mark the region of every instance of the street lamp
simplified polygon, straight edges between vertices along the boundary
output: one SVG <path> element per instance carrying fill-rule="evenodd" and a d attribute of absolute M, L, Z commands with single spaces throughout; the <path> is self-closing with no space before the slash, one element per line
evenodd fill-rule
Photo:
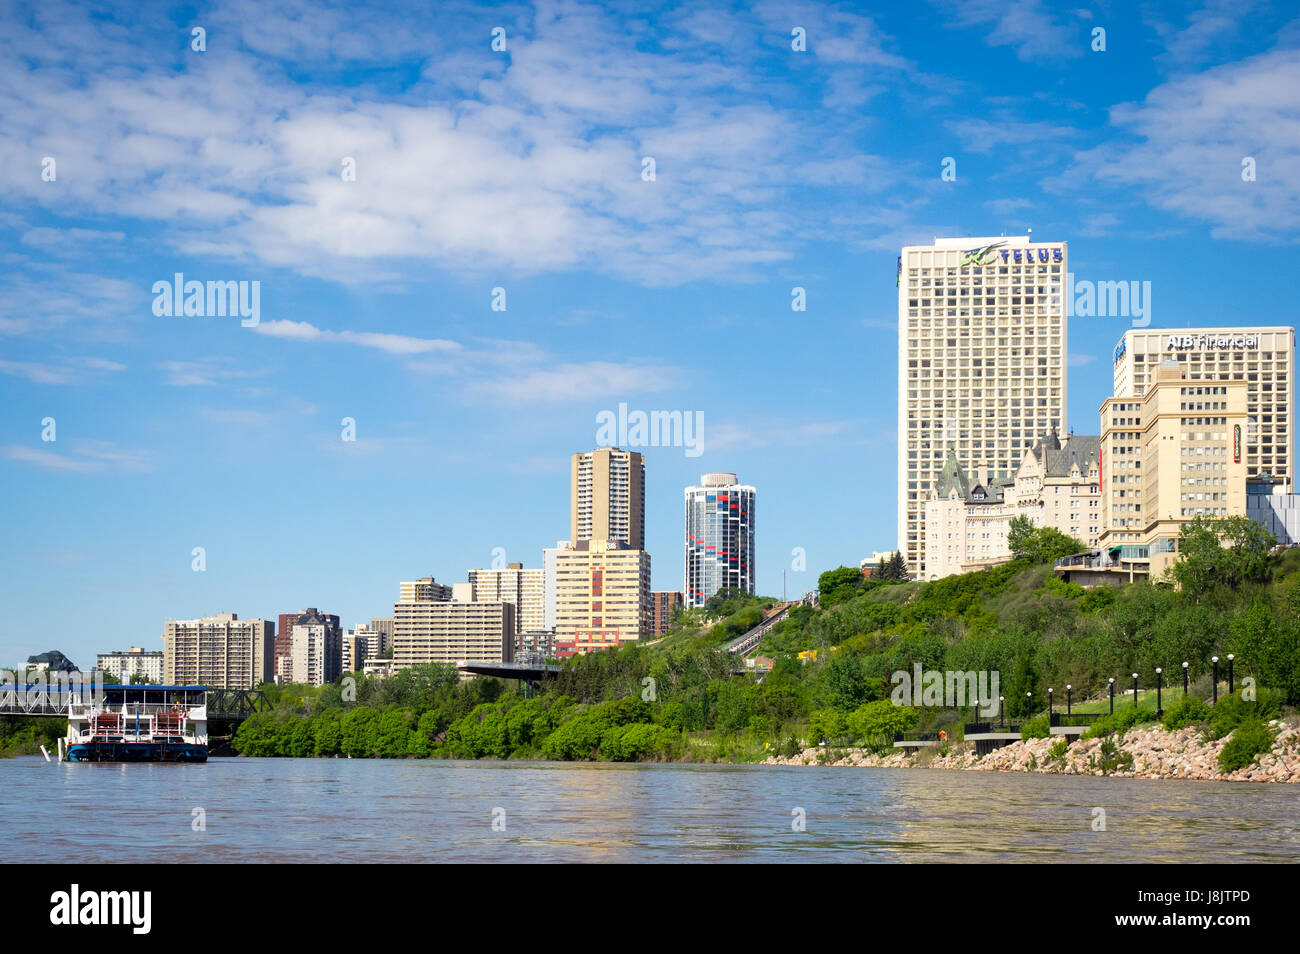
<path fill-rule="evenodd" d="M 1047 691 L 1049 699 L 1049 721 L 1053 713 L 1053 689 L 1049 687 Z"/>
<path fill-rule="evenodd" d="M 1135 709 L 1138 704 L 1138 673 L 1132 673 L 1133 687 L 1133 702 Z"/>
<path fill-rule="evenodd" d="M 1032 717 L 1032 691 L 1026 692 L 1027 698 L 1027 707 L 1026 718 L 1027 720 Z"/>
<path fill-rule="evenodd" d="M 1067 716 L 1071 714 L 1072 700 L 1072 685 L 1067 683 Z"/>
<path fill-rule="evenodd" d="M 1162 717 L 1162 667 L 1156 667 L 1157 683 L 1157 718 Z"/>
<path fill-rule="evenodd" d="M 1005 698 L 1004 696 L 999 696 L 999 716 L 1000 726 L 1005 726 L 1005 710 L 1004 706 Z"/>
<path fill-rule="evenodd" d="M 1213 672 L 1212 678 L 1213 684 L 1212 702 L 1217 703 L 1218 668 L 1219 656 L 1212 656 Z"/>
<path fill-rule="evenodd" d="M 1110 708 L 1110 715 L 1114 715 L 1114 705 L 1115 681 L 1113 677 L 1109 677 L 1108 680 L 1108 684 Z"/>
<path fill-rule="evenodd" d="M 1189 664 L 1186 660 L 1182 663 L 1183 677 L 1183 692 L 1185 698 L 1188 694 Z"/>
<path fill-rule="evenodd" d="M 1233 678 L 1234 667 L 1233 663 L 1234 659 L 1234 654 L 1227 654 L 1228 666 L 1228 670 L 1229 692 L 1231 695 L 1234 691 L 1234 676 Z"/>

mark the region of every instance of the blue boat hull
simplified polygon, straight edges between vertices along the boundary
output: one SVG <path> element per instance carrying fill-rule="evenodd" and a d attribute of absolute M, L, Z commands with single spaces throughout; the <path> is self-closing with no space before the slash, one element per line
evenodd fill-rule
<path fill-rule="evenodd" d="M 72 744 L 67 749 L 67 760 L 74 762 L 207 762 L 207 746 L 185 743 L 92 742 Z"/>

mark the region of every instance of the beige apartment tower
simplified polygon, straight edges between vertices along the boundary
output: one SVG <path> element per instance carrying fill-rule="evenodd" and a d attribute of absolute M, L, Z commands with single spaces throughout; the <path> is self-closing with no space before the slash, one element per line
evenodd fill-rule
<path fill-rule="evenodd" d="M 476 569 L 468 571 L 469 597 L 472 602 L 508 602 L 515 606 L 516 633 L 535 633 L 544 630 L 544 572 L 542 568 L 525 569 L 521 563 L 509 563 L 505 569 Z"/>
<path fill-rule="evenodd" d="M 1182 362 L 1172 359 L 1145 369 L 1142 397 L 1114 396 L 1102 404 L 1102 516 L 1101 549 L 1128 548 L 1132 560 L 1148 556 L 1151 578 L 1159 578 L 1177 557 L 1178 537 L 1182 524 L 1198 516 L 1213 518 L 1246 514 L 1246 436 L 1248 385 L 1245 380 L 1189 378 Z"/>
<path fill-rule="evenodd" d="M 395 631 L 393 637 L 393 669 L 403 669 L 432 662 L 455 664 L 467 662 L 499 663 L 512 661 L 516 628 L 514 605 L 502 602 L 400 601 L 394 604 Z"/>
<path fill-rule="evenodd" d="M 556 614 L 555 643 L 559 654 L 568 655 L 649 638 L 652 628 L 653 609 L 650 586 L 650 555 L 643 550 L 627 548 L 615 542 L 583 540 L 556 552 Z"/>
<path fill-rule="evenodd" d="M 1135 329 L 1125 332 L 1114 351 L 1114 397 L 1119 398 L 1142 397 L 1150 386 L 1157 368 L 1165 361 L 1175 361 L 1185 372 L 1189 386 L 1211 381 L 1243 381 L 1246 386 L 1246 412 L 1242 456 L 1247 479 L 1266 475 L 1279 480 L 1286 493 L 1294 488 L 1293 436 L 1290 429 L 1293 414 L 1295 331 L 1290 327 L 1228 327 L 1193 329 Z"/>
<path fill-rule="evenodd" d="M 924 545 L 925 503 L 935 491 L 950 445 L 959 466 L 989 483 L 1012 480 L 1025 452 L 1050 430 L 1066 434 L 1066 304 L 1062 290 L 1068 270 L 1067 244 L 1034 242 L 1027 236 L 976 238 L 940 238 L 931 245 L 903 247 L 899 262 L 898 544 L 914 579 L 928 579 Z"/>
<path fill-rule="evenodd" d="M 570 540 L 575 543 L 582 540 L 609 540 L 619 542 L 635 550 L 644 550 L 645 468 L 643 456 L 637 452 L 623 451 L 617 448 L 602 448 L 591 452 L 574 454 L 571 458 L 571 523 Z"/>
<path fill-rule="evenodd" d="M 204 685 L 211 688 L 250 689 L 273 680 L 275 622 L 259 619 L 241 620 L 232 612 L 191 620 L 170 620 L 165 623 L 163 661 L 164 683 L 168 685 Z"/>

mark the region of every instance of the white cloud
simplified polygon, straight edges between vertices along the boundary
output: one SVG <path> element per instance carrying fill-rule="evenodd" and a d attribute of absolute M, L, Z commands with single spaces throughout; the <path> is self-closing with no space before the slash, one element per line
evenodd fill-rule
<path fill-rule="evenodd" d="M 74 473 L 93 473 L 113 470 L 132 472 L 141 472 L 152 470 L 152 458 L 149 452 L 124 449 L 111 442 L 86 439 L 75 439 L 67 442 L 71 452 L 65 454 L 51 448 L 38 448 L 14 444 L 5 448 L 3 454 L 6 459 L 23 463 L 27 463 L 50 470 Z"/>
<path fill-rule="evenodd" d="M 248 370 L 230 359 L 222 358 L 208 358 L 200 360 L 170 360 L 159 363 L 158 368 L 165 373 L 165 383 L 174 387 L 213 386 L 222 382 L 244 379 L 257 376 L 260 372 Z"/>
<path fill-rule="evenodd" d="M 126 366 L 120 363 L 100 358 L 84 358 L 72 360 L 61 364 L 50 364 L 42 362 L 21 362 L 0 360 L 0 373 L 23 378 L 34 384 L 67 385 L 85 383 L 98 377 L 97 372 L 117 372 L 126 370 Z"/>
<path fill-rule="evenodd" d="M 278 338 L 309 342 L 344 342 L 399 355 L 412 355 L 433 352 L 455 352 L 462 346 L 453 341 L 441 339 L 429 339 L 386 333 L 323 330 L 307 322 L 280 320 L 259 323 L 254 329 L 257 333 Z"/>
<path fill-rule="evenodd" d="M 1011 3 L 1000 0 L 934 0 L 950 19 L 947 26 L 984 31 L 984 42 L 991 46 L 1012 46 L 1021 61 L 1046 61 L 1080 56 L 1087 50 L 1090 38 L 1088 31 L 1058 21 L 1040 0 L 1021 0 Z"/>
<path fill-rule="evenodd" d="M 719 276 L 742 280 L 792 256 L 811 204 L 836 202 L 804 187 L 884 190 L 892 180 L 883 161 L 828 137 L 802 106 L 755 95 L 755 58 L 774 53 L 758 44 L 748 60 L 720 56 L 699 21 L 625 18 L 592 4 L 556 2 L 499 11 L 509 33 L 509 57 L 491 53 L 483 17 L 456 8 L 428 25 L 394 12 L 299 4 L 272 13 L 252 4 L 227 4 L 212 15 L 234 46 L 200 56 L 179 48 L 160 57 L 132 48 L 121 28 L 60 9 L 39 35 L 23 27 L 0 50 L 0 166 L 24 169 L 33 153 L 58 159 L 58 181 L 19 176 L 10 182 L 14 197 L 30 204 L 169 224 L 163 240 L 183 254 L 255 262 L 334 280 L 369 281 L 438 267 L 464 273 L 589 269 L 657 286 Z M 826 75 L 865 88 L 881 75 L 901 80 L 908 65 L 869 18 L 810 5 L 801 9 Z M 272 56 L 341 68 L 341 64 L 426 53 L 421 79 L 399 94 L 373 80 L 344 88 L 298 81 Z M 764 19 L 740 13 L 739 34 L 781 40 Z M 461 30 L 483 30 L 481 47 L 467 53 Z M 657 181 L 642 181 L 642 157 L 657 160 Z M 344 156 L 356 159 L 356 182 L 340 180 Z M 31 230 L 29 245 L 63 241 L 54 234 Z"/>
<path fill-rule="evenodd" d="M 628 362 L 590 361 L 554 364 L 520 373 L 483 379 L 472 382 L 466 389 L 467 397 L 506 402 L 537 402 L 596 401 L 640 393 L 663 391 L 682 385 L 686 375 L 681 369 L 665 366 L 644 365 Z"/>
<path fill-rule="evenodd" d="M 1131 134 L 1134 141 L 1109 143 L 1079 154 L 1060 187 L 1080 188 L 1099 182 L 1136 190 L 1153 206 L 1211 224 L 1213 238 L 1293 242 L 1300 236 L 1300 114 L 1297 110 L 1295 90 L 1300 88 L 1300 50 L 1277 50 L 1191 76 L 1179 77 L 1154 89 L 1142 103 L 1126 103 L 1111 109 L 1112 124 Z M 1242 181 L 1243 160 L 1249 157 L 1256 162 L 1256 181 Z"/>

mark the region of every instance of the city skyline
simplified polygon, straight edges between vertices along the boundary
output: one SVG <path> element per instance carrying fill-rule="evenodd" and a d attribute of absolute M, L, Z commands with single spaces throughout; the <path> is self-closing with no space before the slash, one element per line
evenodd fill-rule
<path fill-rule="evenodd" d="M 904 246 L 959 236 L 1037 236 L 1067 243 L 1077 281 L 1151 283 L 1144 317 L 1070 316 L 1066 420 L 1079 434 L 1099 434 L 1098 407 L 1111 393 L 1112 351 L 1136 319 L 1154 330 L 1295 324 L 1288 288 L 1300 185 L 1285 105 L 1256 91 L 1295 88 L 1300 34 L 1283 11 L 1260 11 L 1247 32 L 1225 22 L 1211 46 L 1195 12 L 1088 14 L 1037 7 L 1032 31 L 991 7 L 936 25 L 924 11 L 678 9 L 647 19 L 574 3 L 512 11 L 408 13 L 364 6 L 271 44 L 246 7 L 211 11 L 206 51 L 190 50 L 188 19 L 131 10 L 95 16 L 58 5 L 0 38 L 0 70 L 12 95 L 0 143 L 8 171 L 0 236 L 9 266 L 0 277 L 0 473 L 8 502 L 0 561 L 0 656 L 13 662 L 56 647 L 84 666 L 102 651 L 160 647 L 161 622 L 223 612 L 274 620 L 289 607 L 326 606 L 349 626 L 390 613 L 394 582 L 430 575 L 448 583 L 501 557 L 534 568 L 568 525 L 568 453 L 597 445 L 602 420 L 663 410 L 703 424 L 699 446 L 629 446 L 646 457 L 646 541 L 656 590 L 677 589 L 683 576 L 680 491 L 708 471 L 737 472 L 764 494 L 757 591 L 812 590 L 819 571 L 897 546 L 896 480 L 879 462 L 896 453 L 897 257 Z M 258 320 L 156 314 L 185 280 L 244 283 Z M 850 506 L 809 491 L 820 473 L 846 474 L 872 491 Z M 290 548 L 284 537 L 309 524 L 321 539 Z M 489 46 L 499 20 L 511 40 L 505 55 Z M 106 622 L 93 636 L 72 621 L 94 614 Z M 1089 49 L 1097 25 L 1111 37 L 1105 53 Z M 806 30 L 807 51 L 791 50 L 792 27 Z"/>

